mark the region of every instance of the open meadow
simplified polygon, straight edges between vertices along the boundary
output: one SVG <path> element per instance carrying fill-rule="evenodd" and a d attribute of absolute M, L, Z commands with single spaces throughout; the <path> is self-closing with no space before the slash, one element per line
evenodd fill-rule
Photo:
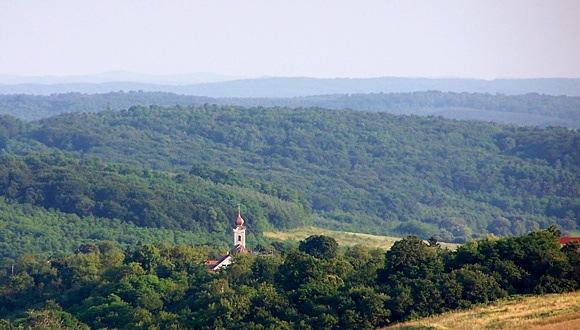
<path fill-rule="evenodd" d="M 272 231 L 264 232 L 263 235 L 269 238 L 283 240 L 292 240 L 299 241 L 313 235 L 323 235 L 331 237 L 335 239 L 340 246 L 349 246 L 362 245 L 371 248 L 375 248 L 387 250 L 397 241 L 402 239 L 400 237 L 386 236 L 332 230 L 311 226 L 287 230 L 289 231 Z M 439 243 L 444 247 L 454 250 L 459 244 L 447 243 Z"/>

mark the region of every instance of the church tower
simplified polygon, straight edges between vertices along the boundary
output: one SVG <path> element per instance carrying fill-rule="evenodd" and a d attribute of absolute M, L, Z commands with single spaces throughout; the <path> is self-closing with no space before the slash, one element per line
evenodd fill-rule
<path fill-rule="evenodd" d="M 240 253 L 250 253 L 246 248 L 245 231 L 246 231 L 245 222 L 241 215 L 240 207 L 238 204 L 238 212 L 237 217 L 235 221 L 235 225 L 233 229 L 234 239 L 234 245 L 232 249 L 225 255 L 218 259 L 208 259 L 206 262 L 208 269 L 213 272 L 217 271 L 229 265 L 233 262 L 233 255 Z"/>
<path fill-rule="evenodd" d="M 235 223 L 235 227 L 233 228 L 234 238 L 234 247 L 239 247 L 240 252 L 241 251 L 245 251 L 246 250 L 246 246 L 245 233 L 246 228 L 244 224 L 245 222 L 241 215 L 240 206 L 238 206 L 238 214 Z"/>

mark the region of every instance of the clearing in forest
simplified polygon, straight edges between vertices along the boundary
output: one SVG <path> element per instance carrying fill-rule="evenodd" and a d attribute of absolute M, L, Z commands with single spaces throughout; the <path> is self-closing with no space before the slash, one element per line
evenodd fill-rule
<path fill-rule="evenodd" d="M 401 239 L 400 237 L 385 236 L 350 232 L 330 230 L 317 227 L 305 227 L 293 229 L 286 231 L 270 231 L 262 233 L 265 237 L 282 240 L 303 240 L 308 237 L 314 235 L 323 235 L 331 237 L 337 241 L 339 245 L 346 246 L 362 245 L 371 248 L 377 248 L 387 250 L 397 241 Z M 446 243 L 440 243 L 442 247 L 447 247 L 454 250 L 458 244 Z"/>

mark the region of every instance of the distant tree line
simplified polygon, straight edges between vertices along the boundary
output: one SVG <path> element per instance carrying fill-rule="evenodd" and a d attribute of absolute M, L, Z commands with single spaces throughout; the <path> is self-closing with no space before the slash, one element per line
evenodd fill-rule
<path fill-rule="evenodd" d="M 542 126 L 562 126 L 576 129 L 580 128 L 580 97 L 542 95 L 533 93 L 520 95 L 511 95 L 476 93 L 462 93 L 434 91 L 399 93 L 338 94 L 285 98 L 216 98 L 176 94 L 163 92 L 150 92 L 133 91 L 96 94 L 69 93 L 46 96 L 18 94 L 14 95 L 0 95 L 0 114 L 10 115 L 29 121 L 72 112 L 93 112 L 126 110 L 132 106 L 185 106 L 209 104 L 232 105 L 251 107 L 259 106 L 276 107 L 315 107 L 331 109 L 350 109 L 362 111 L 385 112 L 401 114 L 434 115 L 458 119 L 474 119 L 521 125 Z"/>

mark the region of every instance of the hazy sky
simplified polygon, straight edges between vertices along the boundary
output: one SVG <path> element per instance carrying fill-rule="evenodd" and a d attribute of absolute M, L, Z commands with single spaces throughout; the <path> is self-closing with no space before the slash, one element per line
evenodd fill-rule
<path fill-rule="evenodd" d="M 157 74 L 208 72 L 246 76 L 317 76 L 321 77 L 416 76 L 440 77 L 444 76 L 490 78 L 505 77 L 580 77 L 580 0 L 536 0 L 388 1 L 276 1 L 272 0 L 208 1 L 96 0 L 92 1 L 0 0 L 0 73 L 27 75 L 72 75 L 121 70 Z"/>

